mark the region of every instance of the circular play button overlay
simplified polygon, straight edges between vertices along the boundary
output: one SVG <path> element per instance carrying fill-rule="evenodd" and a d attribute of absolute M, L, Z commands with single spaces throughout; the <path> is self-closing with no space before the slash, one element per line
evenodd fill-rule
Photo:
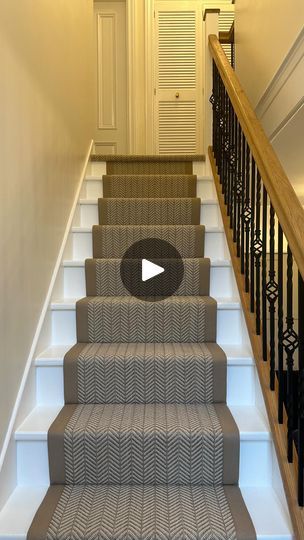
<path fill-rule="evenodd" d="M 184 268 L 182 259 L 179 253 L 174 246 L 166 241 L 155 238 L 147 238 L 134 243 L 126 251 L 122 259 L 120 267 L 120 273 L 122 281 L 124 285 L 131 295 L 146 301 L 160 301 L 173 295 L 179 287 L 183 279 L 184 273 Z"/>

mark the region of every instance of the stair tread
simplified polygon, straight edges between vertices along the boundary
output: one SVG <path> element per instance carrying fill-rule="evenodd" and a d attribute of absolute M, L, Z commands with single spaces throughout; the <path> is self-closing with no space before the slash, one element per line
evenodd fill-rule
<path fill-rule="evenodd" d="M 292 532 L 292 528 L 289 517 L 283 505 L 279 499 L 274 489 L 270 487 L 258 486 L 260 487 L 252 487 L 240 488 L 248 510 L 251 516 L 257 535 L 257 540 L 292 540 L 293 536 Z M 0 540 L 26 540 L 26 536 L 30 525 L 37 509 L 43 499 L 48 488 L 45 484 L 41 486 L 20 486 L 16 487 L 0 513 Z"/>
<path fill-rule="evenodd" d="M 51 310 L 74 310 L 78 301 L 83 298 L 88 298 L 86 297 L 81 297 L 79 298 L 70 298 L 54 299 L 51 303 Z M 236 310 L 240 309 L 240 302 L 238 298 L 217 298 L 217 308 L 221 310 L 229 309 Z M 177 296 L 173 296 L 169 298 L 171 298 L 180 300 L 186 298 L 188 302 L 190 297 Z M 133 298 L 133 301 L 140 301 L 135 298 L 129 297 L 116 297 L 118 298 L 131 300 L 129 298 Z M 104 299 L 106 300 L 113 299 L 113 297 L 97 297 L 100 299 Z M 197 297 L 201 299 L 210 297 Z"/>
<path fill-rule="evenodd" d="M 82 205 L 98 205 L 98 198 L 93 199 L 89 198 L 83 198 L 79 199 L 79 204 Z M 201 204 L 202 206 L 215 205 L 219 205 L 218 200 L 216 199 L 201 199 Z M 138 198 L 134 199 L 130 199 L 133 200 L 139 201 L 142 200 Z M 115 200 L 115 198 L 111 199 L 108 200 Z M 151 198 L 147 199 L 151 201 Z M 126 200 L 128 199 L 123 199 Z M 158 200 L 160 199 L 155 199 Z M 170 199 L 173 200 L 175 199 Z"/>
<path fill-rule="evenodd" d="M 63 362 L 65 354 L 70 350 L 71 346 L 69 345 L 55 345 L 49 347 L 40 353 L 37 357 L 35 361 L 35 366 L 63 366 Z M 221 347 L 227 355 L 227 363 L 233 365 L 254 365 L 254 361 L 250 347 L 246 345 L 228 345 L 221 345 Z"/>
<path fill-rule="evenodd" d="M 84 268 L 85 266 L 85 260 L 80 260 L 67 259 L 63 260 L 62 265 L 64 267 L 75 267 Z M 211 259 L 210 261 L 211 267 L 231 267 L 231 260 L 229 259 Z M 117 260 L 121 261 L 121 259 L 115 259 L 113 260 Z"/>
<path fill-rule="evenodd" d="M 191 154 L 180 154 L 176 155 L 172 154 L 164 155 L 136 155 L 128 154 L 130 155 L 111 154 L 107 155 L 101 154 L 91 154 L 91 161 L 94 162 L 98 161 L 111 162 L 123 161 L 124 162 L 136 162 L 140 161 L 149 162 L 188 161 L 205 161 L 205 155 L 201 154 L 189 155 Z"/>
<path fill-rule="evenodd" d="M 231 412 L 239 429 L 241 440 L 270 440 L 271 437 L 269 427 L 266 418 L 257 407 L 251 406 L 228 406 Z M 48 429 L 62 408 L 59 404 L 55 406 L 36 406 L 17 429 L 15 435 L 15 440 L 47 440 Z"/>
<path fill-rule="evenodd" d="M 72 228 L 72 232 L 75 233 L 92 233 L 92 227 L 77 226 L 73 226 Z M 223 227 L 215 226 L 208 226 L 206 227 L 205 228 L 205 233 L 224 233 L 224 231 Z M 102 225 L 103 228 L 104 227 L 120 227 L 126 229 L 124 228 L 131 227 L 144 227 L 141 225 Z M 172 225 L 160 225 L 158 226 L 153 226 L 153 228 L 158 227 L 173 227 L 182 227 L 179 225 L 180 226 Z M 183 227 L 198 227 L 198 225 L 183 225 Z M 98 227 L 102 227 L 98 225 L 97 225 L 95 226 Z M 144 226 L 147 227 L 149 226 Z"/>

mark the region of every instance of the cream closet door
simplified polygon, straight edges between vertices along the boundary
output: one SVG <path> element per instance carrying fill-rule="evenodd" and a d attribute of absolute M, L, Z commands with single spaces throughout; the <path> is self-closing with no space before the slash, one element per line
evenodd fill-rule
<path fill-rule="evenodd" d="M 154 62 L 155 69 L 154 82 L 154 149 L 156 154 L 194 154 L 203 152 L 202 128 L 203 120 L 202 115 L 203 93 L 202 76 L 203 72 L 202 19 L 201 3 L 196 1 L 169 1 L 155 0 Z"/>

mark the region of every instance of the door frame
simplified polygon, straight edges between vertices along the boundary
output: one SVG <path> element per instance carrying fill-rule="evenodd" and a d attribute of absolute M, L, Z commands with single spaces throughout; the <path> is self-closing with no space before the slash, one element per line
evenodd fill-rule
<path fill-rule="evenodd" d="M 155 19 L 154 15 L 155 9 L 155 0 L 145 0 L 145 55 L 146 77 L 145 93 L 146 107 L 146 143 L 147 153 L 155 154 L 154 143 L 155 122 L 154 114 L 154 94 L 155 82 L 154 59 L 154 38 L 155 34 L 154 29 Z"/>

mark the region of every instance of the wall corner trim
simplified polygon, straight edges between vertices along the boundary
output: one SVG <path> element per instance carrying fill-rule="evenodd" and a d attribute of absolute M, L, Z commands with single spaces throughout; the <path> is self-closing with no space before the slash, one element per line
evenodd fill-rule
<path fill-rule="evenodd" d="M 303 86 L 302 82 L 304 61 L 304 29 L 302 29 L 296 38 L 293 44 L 259 100 L 255 109 L 257 115 L 262 122 L 268 136 L 272 141 L 303 105 L 303 95 L 299 95 Z M 290 88 L 298 87 L 299 92 L 297 96 L 294 92 L 290 93 Z M 292 99 L 284 109 L 283 104 L 292 94 Z M 297 85 L 295 81 L 299 81 Z"/>

